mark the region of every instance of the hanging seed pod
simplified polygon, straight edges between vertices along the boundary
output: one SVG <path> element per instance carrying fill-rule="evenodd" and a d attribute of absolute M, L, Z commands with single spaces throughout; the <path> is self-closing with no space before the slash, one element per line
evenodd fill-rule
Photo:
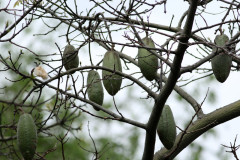
<path fill-rule="evenodd" d="M 90 71 L 89 71 L 87 79 L 87 84 L 88 88 L 87 89 L 87 93 L 90 100 L 100 105 L 104 104 L 103 103 L 104 95 L 103 87 L 101 81 L 100 76 L 97 71 L 92 70 Z M 98 111 L 100 110 L 95 107 L 93 108 Z"/>
<path fill-rule="evenodd" d="M 213 50 L 213 52 L 218 52 L 218 55 L 215 56 L 211 61 L 211 62 L 213 73 L 217 80 L 222 83 L 225 82 L 228 77 L 230 73 L 232 62 L 232 57 L 226 53 L 225 52 L 225 51 L 216 47 L 214 47 Z M 224 47 L 225 45 L 229 40 L 228 36 L 224 34 L 222 35 L 217 35 L 214 41 L 217 46 L 220 47 Z"/>
<path fill-rule="evenodd" d="M 63 65 L 67 71 L 71 69 L 76 68 L 79 66 L 79 62 L 78 51 L 74 48 L 75 47 L 71 45 L 67 45 L 64 50 L 62 61 Z M 74 72 L 76 71 L 72 71 L 72 72 L 69 73 L 71 74 L 76 73 Z"/>
<path fill-rule="evenodd" d="M 122 77 L 121 76 L 111 72 L 104 70 L 102 72 L 103 83 L 105 88 L 110 95 L 114 96 L 120 89 L 122 81 Z M 120 58 L 118 54 L 114 51 L 107 51 L 104 56 L 103 61 L 103 67 L 105 67 L 114 70 L 122 72 L 122 70 Z"/>
<path fill-rule="evenodd" d="M 34 156 L 37 144 L 37 131 L 36 126 L 32 117 L 30 114 L 25 113 L 20 116 L 17 127 L 17 140 L 19 148 L 20 151 L 25 160 L 32 160 Z"/>
<path fill-rule="evenodd" d="M 163 108 L 162 113 L 160 119 L 158 123 L 157 130 L 158 135 L 160 140 L 165 147 L 165 148 L 170 149 L 172 148 L 175 142 L 176 136 L 176 126 L 175 122 L 171 109 L 169 105 L 165 105 Z"/>
<path fill-rule="evenodd" d="M 138 65 L 143 75 L 147 80 L 152 81 L 155 77 L 157 72 L 158 66 L 158 58 L 153 54 L 149 51 L 147 49 L 139 48 L 138 51 Z M 149 38 L 146 37 L 141 40 L 145 43 L 146 46 L 153 48 L 155 48 L 155 46 L 153 40 L 150 38 Z"/>

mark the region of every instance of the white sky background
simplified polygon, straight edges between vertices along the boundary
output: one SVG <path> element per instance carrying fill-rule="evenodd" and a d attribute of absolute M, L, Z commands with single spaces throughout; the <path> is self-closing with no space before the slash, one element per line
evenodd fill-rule
<path fill-rule="evenodd" d="M 204 98 L 208 88 L 213 91 L 217 91 L 217 102 L 213 105 L 209 103 L 204 103 L 203 110 L 206 114 L 218 108 L 235 101 L 239 99 L 240 91 L 240 87 L 238 81 L 240 77 L 238 72 L 231 72 L 229 77 L 226 82 L 222 84 L 217 82 L 208 84 L 202 80 L 190 84 L 183 88 L 186 91 L 192 92 L 197 85 L 200 95 L 197 101 L 201 102 Z M 214 153 L 218 151 L 222 144 L 229 145 L 229 142 L 233 142 L 236 135 L 240 133 L 239 118 L 237 118 L 215 128 L 218 130 L 217 137 L 210 136 L 206 139 L 198 138 L 196 141 L 204 145 L 208 151 L 205 152 L 203 159 L 219 160 Z M 166 7 L 167 11 L 166 15 L 163 11 L 163 6 L 155 8 L 150 17 L 150 22 L 169 25 L 174 13 L 174 17 L 172 25 L 174 28 L 177 24 L 179 19 L 188 6 L 187 2 L 172 0 L 168 0 Z M 128 106 L 129 110 L 122 111 L 125 116 L 128 117 L 146 122 L 150 113 L 148 110 L 144 109 L 144 105 L 149 104 L 153 104 L 153 102 L 149 100 L 140 100 L 138 96 L 144 97 L 145 95 L 139 87 L 134 87 L 135 99 L 129 100 Z M 177 124 L 181 127 L 186 120 L 191 119 L 189 112 L 186 113 L 185 110 L 188 106 L 190 111 L 191 109 L 190 105 L 186 106 L 185 103 L 178 103 L 174 92 L 167 102 L 171 107 Z M 104 132 L 99 134 L 108 135 L 114 138 L 114 133 L 119 132 L 127 132 L 121 128 L 131 129 L 132 126 L 114 121 L 110 126 L 102 125 L 101 128 Z M 94 62 L 97 63 L 106 51 L 97 45 L 92 45 L 92 51 L 94 54 Z M 210 3 L 207 7 L 208 12 L 220 13 L 219 6 L 223 4 L 219 1 L 215 1 Z M 91 64 L 89 62 L 82 59 L 88 59 L 88 49 L 86 47 L 79 51 L 79 56 L 83 66 Z M 215 15 L 207 14 L 205 17 L 209 25 L 213 24 L 221 19 L 223 14 Z M 116 102 L 120 104 L 123 101 L 127 100 L 128 98 L 125 90 L 121 90 L 116 96 Z M 53 39 L 60 47 L 64 47 L 66 44 L 66 39 L 57 37 L 57 34 L 53 34 Z M 57 47 L 53 44 L 49 44 L 42 44 L 51 53 L 58 52 Z M 189 150 L 185 149 L 177 158 L 180 160 L 190 156 Z M 84 11 L 87 9 L 92 2 L 85 1 L 79 5 L 79 8 Z M 143 149 L 145 132 L 141 129 L 142 137 L 141 143 L 142 147 L 139 147 L 139 157 L 141 157 Z M 130 48 L 124 49 L 124 53 L 131 53 L 134 58 L 137 53 L 137 49 Z M 213 41 L 215 36 L 214 32 L 216 28 L 212 30 L 206 31 L 203 33 L 208 36 Z M 122 34 L 114 34 L 114 41 L 124 42 Z M 183 66 L 188 65 L 193 63 L 192 58 L 186 56 L 184 60 Z M 152 37 L 156 43 L 161 44 L 165 41 L 154 34 Z M 205 26 L 204 21 L 199 17 L 196 18 L 198 26 Z M 100 120 L 90 117 L 90 127 L 96 127 L 94 122 Z M 105 92 L 105 101 L 110 101 L 112 97 Z M 32 47 L 41 50 L 43 47 L 33 43 Z M 157 139 L 156 150 L 158 150 L 161 145 Z M 21 35 L 15 39 L 19 42 L 22 40 Z M 35 22 L 37 34 L 40 30 Z M 22 41 L 23 46 L 24 45 L 32 42 Z M 87 133 L 87 126 L 85 125 L 83 131 Z M 193 47 L 190 51 L 197 52 Z M 150 4 L 154 2 L 154 0 L 149 0 Z M 188 73 L 187 77 L 193 76 Z M 135 66 L 135 70 L 140 71 Z M 237 144 L 239 144 L 240 140 L 237 140 Z M 126 80 L 122 81 L 126 84 Z M 115 47 L 119 49 L 122 47 Z M 151 105 L 147 108 L 150 109 Z M 137 106 L 140 109 L 136 109 Z M 231 155 L 229 153 L 225 153 Z"/>

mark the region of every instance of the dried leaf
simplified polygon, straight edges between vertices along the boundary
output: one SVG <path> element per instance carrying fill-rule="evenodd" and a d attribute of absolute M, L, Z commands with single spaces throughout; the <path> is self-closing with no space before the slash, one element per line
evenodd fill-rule
<path fill-rule="evenodd" d="M 41 77 L 43 79 L 47 79 L 48 77 L 48 75 L 44 69 L 40 66 L 39 66 L 35 68 L 33 74 L 34 72 L 34 75 Z"/>

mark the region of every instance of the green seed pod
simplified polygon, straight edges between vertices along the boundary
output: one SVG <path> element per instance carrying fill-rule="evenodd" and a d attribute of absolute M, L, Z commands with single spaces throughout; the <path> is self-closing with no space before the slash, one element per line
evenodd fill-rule
<path fill-rule="evenodd" d="M 143 75 L 147 80 L 151 81 L 155 78 L 158 68 L 158 58 L 146 49 L 141 48 L 139 49 L 138 50 L 138 64 Z M 153 48 L 155 48 L 155 46 L 153 40 L 150 38 L 145 37 L 145 38 L 142 39 L 146 46 Z"/>
<path fill-rule="evenodd" d="M 101 81 L 100 76 L 97 71 L 92 70 L 88 73 L 87 82 L 87 87 L 88 85 L 87 92 L 88 96 L 90 100 L 100 105 L 104 104 L 103 103 L 104 95 L 103 87 Z M 100 110 L 95 107 L 93 108 L 98 111 Z"/>
<path fill-rule="evenodd" d="M 122 81 L 122 77 L 121 76 L 111 72 L 104 70 L 102 72 L 103 83 L 105 88 L 110 95 L 114 96 L 120 89 Z M 110 69 L 122 72 L 122 70 L 120 58 L 118 54 L 114 51 L 107 51 L 104 56 L 103 61 L 103 67 L 106 67 Z"/>
<path fill-rule="evenodd" d="M 157 130 L 158 135 L 160 140 L 165 147 L 165 148 L 170 149 L 172 148 L 175 142 L 176 136 L 176 126 L 175 122 L 171 109 L 169 105 L 165 105 L 163 108 L 162 113 L 160 119 L 158 123 Z"/>
<path fill-rule="evenodd" d="M 20 116 L 17 127 L 17 140 L 20 151 L 25 160 L 32 160 L 34 156 L 36 148 L 37 142 L 37 130 L 33 119 L 31 115 L 26 113 Z"/>
<path fill-rule="evenodd" d="M 71 45 L 67 45 L 64 50 L 62 61 L 63 65 L 67 71 L 71 69 L 76 68 L 79 66 L 79 62 L 78 51 L 74 48 L 75 47 Z M 74 71 L 75 72 L 70 72 L 70 74 L 72 74 L 76 72 Z"/>
<path fill-rule="evenodd" d="M 220 47 L 222 47 L 229 41 L 229 37 L 227 35 L 223 34 L 221 35 L 217 35 L 214 40 L 215 44 Z"/>
<path fill-rule="evenodd" d="M 232 57 L 226 53 L 222 50 L 215 47 L 213 48 L 213 52 L 214 52 L 218 51 L 218 55 L 217 55 L 213 58 L 212 58 L 211 62 L 213 73 L 218 81 L 222 83 L 225 82 L 228 77 L 230 73 L 232 62 Z M 215 43 L 218 47 L 223 47 L 229 40 L 228 36 L 224 34 L 222 35 L 217 35 L 214 41 Z"/>

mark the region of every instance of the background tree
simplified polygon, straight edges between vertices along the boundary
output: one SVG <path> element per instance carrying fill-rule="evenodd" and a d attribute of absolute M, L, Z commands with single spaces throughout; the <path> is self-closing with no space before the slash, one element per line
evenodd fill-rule
<path fill-rule="evenodd" d="M 172 159 L 176 157 L 188 146 L 197 149 L 196 155 L 192 149 L 194 159 L 201 159 L 202 144 L 193 144 L 194 140 L 216 126 L 240 116 L 240 100 L 221 106 L 209 113 L 204 113 L 206 102 L 214 99 L 214 91 L 208 88 L 212 81 L 216 81 L 210 63 L 211 59 L 221 53 L 232 57 L 231 73 L 236 73 L 239 68 L 239 48 L 238 44 L 240 32 L 239 19 L 239 9 L 240 3 L 236 1 L 211 1 L 203 0 L 181 1 L 177 6 L 175 1 L 160 1 L 132 0 L 112 1 L 108 0 L 98 1 L 93 0 L 84 2 L 59 0 L 53 1 L 44 0 L 32 1 L 27 0 L 17 1 L 1 2 L 1 26 L 0 37 L 1 47 L 0 64 L 1 82 L 0 91 L 1 95 L 0 116 L 0 155 L 2 159 L 22 159 L 16 144 L 16 128 L 19 116 L 23 112 L 30 113 L 34 119 L 38 130 L 38 141 L 35 159 L 91 159 L 139 159 L 140 157 L 144 160 L 155 159 Z M 171 106 L 172 110 L 179 110 L 183 112 L 190 106 L 192 106 L 182 124 L 179 117 L 175 117 L 178 135 L 173 147 L 169 150 L 162 148 L 158 150 L 155 144 L 160 142 L 156 136 L 156 128 L 164 106 L 172 98 L 179 101 L 173 105 L 189 105 L 180 109 L 176 106 Z M 99 72 L 107 71 L 122 77 L 121 89 L 116 95 L 111 96 L 105 91 L 105 98 L 102 106 L 89 100 L 87 94 L 87 73 L 93 69 Z M 139 68 L 137 53 L 139 49 L 145 49 L 153 55 L 157 57 L 159 62 L 157 72 L 152 81 L 146 79 Z M 80 62 L 79 67 L 66 71 L 62 63 L 64 48 L 69 43 L 77 49 Z M 123 71 L 102 67 L 103 54 L 113 49 L 121 59 Z M 225 34 L 230 38 L 220 46 L 214 40 L 216 36 Z M 47 71 L 47 75 L 36 76 L 35 68 L 40 65 Z M 238 159 L 236 152 L 238 148 L 236 141 L 231 146 L 224 145 Z M 155 47 L 148 47 L 142 39 L 147 36 L 153 39 Z M 184 88 L 195 85 L 194 90 L 186 92 Z M 120 131 L 112 134 L 113 129 Z M 101 111 L 95 111 L 93 107 Z M 101 80 L 106 80 L 104 76 Z"/>

